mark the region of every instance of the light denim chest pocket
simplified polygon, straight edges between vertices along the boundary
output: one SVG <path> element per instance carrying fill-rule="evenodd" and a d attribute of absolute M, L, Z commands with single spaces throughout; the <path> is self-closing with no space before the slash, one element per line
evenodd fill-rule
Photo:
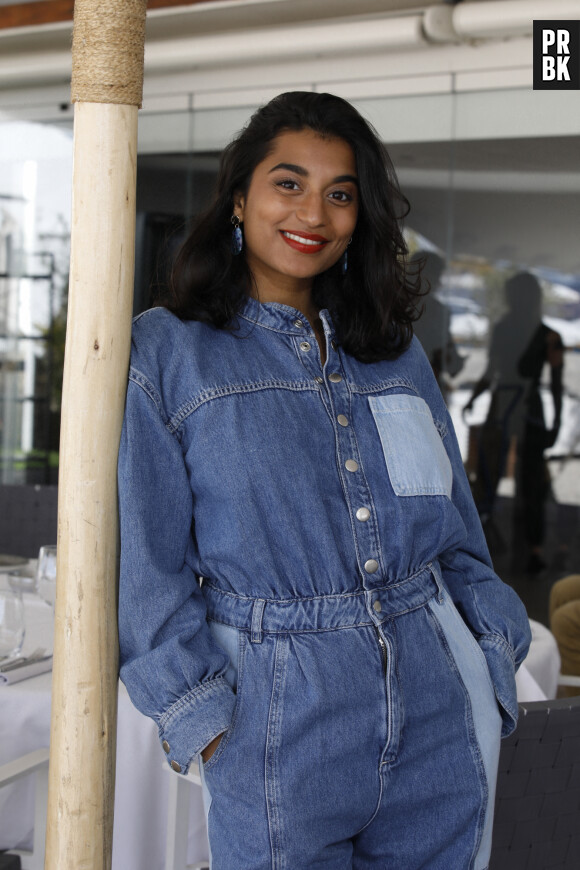
<path fill-rule="evenodd" d="M 391 484 L 397 496 L 442 495 L 451 497 L 453 473 L 450 462 L 428 406 L 422 398 L 405 394 L 397 394 L 389 396 L 369 397 L 369 403 L 378 431 Z"/>

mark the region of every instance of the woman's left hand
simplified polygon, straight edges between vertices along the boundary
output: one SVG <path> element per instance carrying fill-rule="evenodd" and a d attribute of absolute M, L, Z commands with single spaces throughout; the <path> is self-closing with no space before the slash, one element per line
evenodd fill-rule
<path fill-rule="evenodd" d="M 202 750 L 201 755 L 203 763 L 207 763 L 217 749 L 220 743 L 223 736 L 223 733 L 216 737 Z"/>

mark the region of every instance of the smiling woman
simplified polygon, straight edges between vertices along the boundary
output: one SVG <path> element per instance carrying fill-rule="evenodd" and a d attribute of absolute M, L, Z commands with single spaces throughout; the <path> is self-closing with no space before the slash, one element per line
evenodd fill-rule
<path fill-rule="evenodd" d="M 331 95 L 300 92 L 281 95 L 262 108 L 223 153 L 214 203 L 196 222 L 175 266 L 171 296 L 162 302 L 178 316 L 212 323 L 219 328 L 232 328 L 247 294 L 265 301 L 289 301 L 289 297 L 267 300 L 262 293 L 285 293 L 286 279 L 277 287 L 287 267 L 296 272 L 292 280 L 301 280 L 302 294 L 293 300 L 307 318 L 323 307 L 332 310 L 343 345 L 360 360 L 371 361 L 399 354 L 410 342 L 420 294 L 417 269 L 406 264 L 406 245 L 399 222 L 408 211 L 408 202 L 401 194 L 389 155 L 372 128 L 349 103 Z M 230 238 L 232 216 L 243 222 L 244 256 L 231 257 Z M 266 280 L 266 263 L 270 277 L 277 275 L 274 285 Z M 255 221 L 260 221 L 260 232 L 254 231 Z"/>
<path fill-rule="evenodd" d="M 358 212 L 358 194 L 355 156 L 350 145 L 341 139 L 325 138 L 310 130 L 280 132 L 269 154 L 255 169 L 246 194 L 237 193 L 234 198 L 234 214 L 243 223 L 246 262 L 252 275 L 251 295 L 263 302 L 278 302 L 292 305 L 304 313 L 314 329 L 323 357 L 324 353 L 324 338 L 321 323 L 311 294 L 314 277 L 332 267 L 345 252 L 355 230 Z"/>
<path fill-rule="evenodd" d="M 365 120 L 346 102 L 328 94 L 288 93 L 261 108 L 223 154 L 215 203 L 195 225 L 179 257 L 172 301 L 136 318 L 119 469 L 121 532 L 120 611 L 121 675 L 136 706 L 158 723 L 160 743 L 173 770 L 184 774 L 195 761 L 201 766 L 213 870 L 372 870 L 440 870 L 487 867 L 500 734 L 513 730 L 517 713 L 514 672 L 529 644 L 529 625 L 521 602 L 493 571 L 449 417 L 426 355 L 410 331 L 420 287 L 409 276 L 399 218 L 406 210 L 384 148 Z"/>

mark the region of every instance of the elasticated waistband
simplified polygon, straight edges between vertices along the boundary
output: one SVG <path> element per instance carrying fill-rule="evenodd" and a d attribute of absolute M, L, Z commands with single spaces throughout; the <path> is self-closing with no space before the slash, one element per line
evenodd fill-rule
<path fill-rule="evenodd" d="M 295 632 L 315 632 L 368 625 L 380 625 L 384 620 L 396 617 L 423 606 L 434 597 L 440 594 L 441 580 L 439 565 L 430 562 L 418 572 L 403 580 L 371 590 L 352 593 L 304 598 L 282 599 L 265 599 L 242 596 L 220 589 L 205 577 L 202 590 L 207 606 L 208 618 L 250 632 L 252 641 L 259 642 L 263 633 L 272 634 Z"/>

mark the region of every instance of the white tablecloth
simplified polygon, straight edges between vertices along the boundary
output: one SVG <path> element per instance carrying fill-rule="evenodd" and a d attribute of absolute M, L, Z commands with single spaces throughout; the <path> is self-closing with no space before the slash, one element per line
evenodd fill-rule
<path fill-rule="evenodd" d="M 164 866 L 168 787 L 172 774 L 166 767 L 164 754 L 159 745 L 156 726 L 133 707 L 124 688 L 120 683 L 118 717 L 115 810 L 112 870 L 161 870 Z M 0 685 L 0 765 L 36 749 L 48 746 L 50 729 L 51 673 L 47 673 L 10 686 Z M 34 788 L 33 777 L 28 777 L 15 785 L 0 789 L 0 849 L 31 848 L 32 839 Z M 27 654 L 39 645 L 52 651 L 52 610 L 35 596 L 26 593 L 26 637 L 23 653 Z M 188 862 L 193 863 L 207 858 L 208 850 L 201 794 L 201 789 L 192 784 L 188 844 Z"/>
<path fill-rule="evenodd" d="M 530 620 L 532 642 L 527 656 L 517 675 L 518 685 L 518 701 L 554 699 L 556 695 L 561 662 L 559 651 L 555 637 L 546 626 L 534 620 Z M 530 687 L 528 677 L 532 677 L 542 693 L 534 697 L 528 697 Z"/>

